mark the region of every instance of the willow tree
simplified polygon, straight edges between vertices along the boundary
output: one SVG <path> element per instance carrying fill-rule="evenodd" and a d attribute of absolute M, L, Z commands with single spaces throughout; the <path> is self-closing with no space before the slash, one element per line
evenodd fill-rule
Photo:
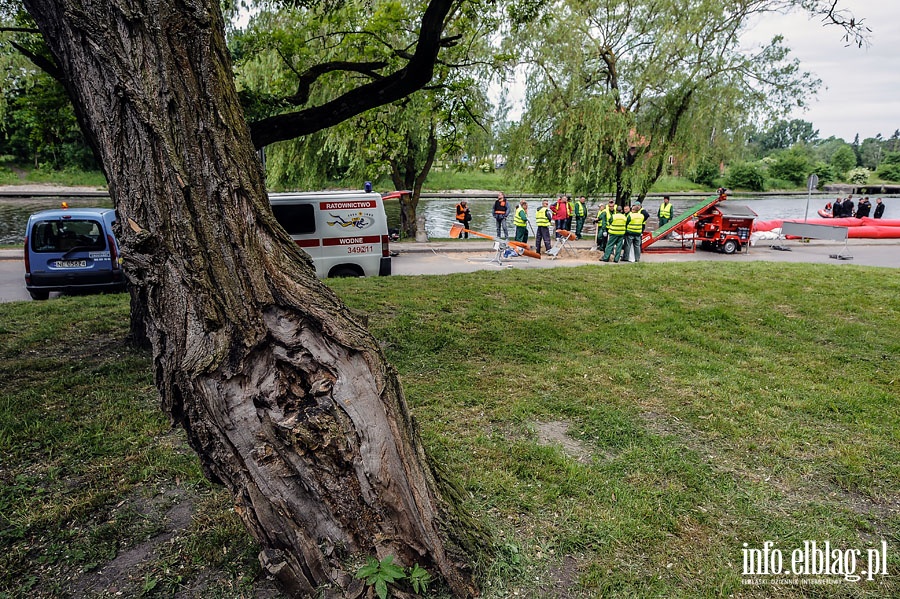
<path fill-rule="evenodd" d="M 537 19 L 523 25 L 516 39 L 526 44 L 523 58 L 528 70 L 526 109 L 522 122 L 528 141 L 516 154 L 534 167 L 534 176 L 545 185 L 593 192 L 613 190 L 620 205 L 636 194 L 642 198 L 671 162 L 687 167 L 690 160 L 703 155 L 764 113 L 784 114 L 790 107 L 802 104 L 819 83 L 790 59 L 778 36 L 767 45 L 749 51 L 742 48 L 739 39 L 754 17 L 791 8 L 826 15 L 851 35 L 862 34 L 861 23 L 837 10 L 834 3 L 802 0 L 741 0 L 734 2 L 680 2 L 673 0 L 560 0 L 548 6 L 555 18 Z"/>
<path fill-rule="evenodd" d="M 416 210 L 424 181 L 439 155 L 456 152 L 471 127 L 480 125 L 488 111 L 486 79 L 495 67 L 489 39 L 499 18 L 495 3 L 475 1 L 460 6 L 452 15 L 453 37 L 448 39 L 436 63 L 434 76 L 426 88 L 412 95 L 364 113 L 321 132 L 270 146 L 265 149 L 269 184 L 315 189 L 337 180 L 374 180 L 387 176 L 395 188 L 412 192 L 401 199 L 401 226 L 408 236 L 416 236 Z M 418 0 L 372 4 L 349 1 L 328 12 L 328 20 L 312 21 L 303 17 L 309 10 L 292 7 L 276 7 L 258 12 L 244 29 L 231 35 L 236 62 L 238 88 L 246 105 L 262 114 L 279 112 L 319 102 L 321 98 L 349 88 L 360 80 L 378 80 L 382 71 L 407 59 L 421 5 Z M 350 76 L 321 77 L 315 86 L 309 86 L 308 74 L 322 64 L 343 65 L 360 54 L 360 44 L 365 44 L 365 61 Z"/>
<path fill-rule="evenodd" d="M 428 467 L 396 375 L 363 325 L 315 275 L 310 263 L 273 219 L 251 134 L 238 102 L 219 4 L 214 0 L 25 0 L 25 5 L 52 51 L 82 123 L 99 153 L 119 219 L 126 272 L 146 302 L 155 378 L 165 410 L 184 427 L 207 475 L 230 487 L 239 514 L 262 547 L 260 560 L 291 596 L 344 595 L 353 587 L 352 565 L 364 556 L 393 557 L 396 563 L 419 566 L 443 578 L 456 597 L 476 594 L 468 561 L 477 554 L 479 533 Z M 279 114 L 254 124 L 254 139 L 273 141 L 335 124 L 380 103 L 391 102 L 428 84 L 441 46 L 445 22 L 455 5 L 454 0 L 433 0 L 422 12 L 416 46 L 401 67 L 379 79 L 297 114 Z"/>

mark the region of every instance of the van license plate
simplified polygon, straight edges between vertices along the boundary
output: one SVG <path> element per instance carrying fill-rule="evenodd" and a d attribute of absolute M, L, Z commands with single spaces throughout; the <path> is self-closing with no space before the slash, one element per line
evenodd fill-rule
<path fill-rule="evenodd" d="M 55 263 L 57 268 L 84 268 L 88 265 L 86 260 L 60 260 Z"/>

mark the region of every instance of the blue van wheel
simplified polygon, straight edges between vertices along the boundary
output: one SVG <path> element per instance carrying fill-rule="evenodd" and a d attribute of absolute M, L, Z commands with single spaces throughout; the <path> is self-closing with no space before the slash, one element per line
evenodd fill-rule
<path fill-rule="evenodd" d="M 29 290 L 28 292 L 33 300 L 40 301 L 47 300 L 49 297 L 49 291 L 35 290 Z"/>

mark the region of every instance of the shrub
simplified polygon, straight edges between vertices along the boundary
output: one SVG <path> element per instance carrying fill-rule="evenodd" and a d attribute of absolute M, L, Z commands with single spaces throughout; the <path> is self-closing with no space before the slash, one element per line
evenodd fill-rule
<path fill-rule="evenodd" d="M 708 187 L 715 187 L 716 180 L 719 175 L 719 168 L 713 161 L 705 160 L 698 164 L 689 175 L 689 179 L 693 182 Z"/>
<path fill-rule="evenodd" d="M 900 152 L 887 152 L 883 160 L 876 170 L 876 174 L 881 178 L 888 181 L 900 181 Z"/>
<path fill-rule="evenodd" d="M 822 161 L 817 161 L 813 167 L 813 172 L 818 176 L 819 182 L 819 188 L 826 183 L 832 182 L 838 179 L 839 175 L 833 166 Z"/>
<path fill-rule="evenodd" d="M 866 167 L 859 167 L 850 170 L 847 174 L 847 178 L 848 182 L 859 185 L 862 185 L 868 183 L 870 172 Z"/>
<path fill-rule="evenodd" d="M 769 167 L 769 175 L 773 178 L 786 180 L 796 185 L 804 184 L 812 168 L 811 162 L 807 153 L 797 148 L 792 149 L 781 152 L 776 156 L 774 161 Z"/>
<path fill-rule="evenodd" d="M 762 169 L 758 164 L 752 163 L 735 163 L 729 167 L 728 172 L 725 179 L 727 187 L 733 189 L 739 188 L 754 191 L 763 191 L 765 188 L 765 176 Z"/>

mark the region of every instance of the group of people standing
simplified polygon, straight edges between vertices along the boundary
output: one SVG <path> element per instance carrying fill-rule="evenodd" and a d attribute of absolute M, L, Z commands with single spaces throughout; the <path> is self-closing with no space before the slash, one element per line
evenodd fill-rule
<path fill-rule="evenodd" d="M 597 227 L 596 248 L 604 253 L 600 259 L 608 263 L 611 259 L 617 263 L 621 261 L 632 262 L 640 262 L 642 237 L 650 216 L 639 201 L 629 206 L 624 206 L 620 211 L 614 200 L 610 200 L 606 206 L 599 211 L 596 219 Z M 660 228 L 672 220 L 673 209 L 668 196 L 664 196 L 663 201 L 657 212 Z"/>
<path fill-rule="evenodd" d="M 641 236 L 650 217 L 639 202 L 619 208 L 613 199 L 598 212 L 594 221 L 597 225 L 596 249 L 604 252 L 601 260 L 639 262 L 641 253 Z M 548 252 L 551 248 L 550 228 L 554 227 L 555 237 L 560 238 L 560 231 L 574 232 L 576 239 L 581 239 L 588 212 L 585 195 L 574 200 L 565 194 L 552 203 L 545 198 L 535 212 L 535 250 L 539 255 L 544 247 Z M 528 201 L 521 200 L 513 212 L 514 238 L 517 242 L 528 244 L 529 234 Z M 511 208 L 502 191 L 493 205 L 492 214 L 496 222 L 496 236 L 505 240 L 509 239 L 507 223 Z M 673 218 L 673 208 L 668 195 L 664 197 L 657 213 L 660 227 L 666 224 Z M 467 229 L 472 218 L 465 199 L 456 205 L 456 220 Z M 463 234 L 468 239 L 468 231 Z"/>
<path fill-rule="evenodd" d="M 583 229 L 587 216 L 586 198 L 582 196 L 575 201 L 569 196 L 560 196 L 552 205 L 545 199 L 535 213 L 536 234 L 536 252 L 541 253 L 542 242 L 549 252 L 551 245 L 550 230 L 551 222 L 555 228 L 557 238 L 562 230 L 571 231 L 574 223 L 575 228 L 574 232 L 577 239 L 581 239 Z M 509 236 L 507 222 L 510 211 L 510 205 L 502 191 L 494 202 L 492 213 L 496 223 L 496 238 L 508 240 Z M 515 241 L 528 243 L 529 230 L 528 213 L 528 202 L 522 200 L 513 212 L 513 224 L 515 228 Z M 456 206 L 456 220 L 467 228 L 472 217 L 467 205 L 467 201 L 463 200 Z M 464 235 L 468 239 L 468 232 Z"/>
<path fill-rule="evenodd" d="M 849 217 L 864 218 L 869 216 L 872 206 L 868 197 L 861 198 L 855 206 L 851 195 L 845 198 L 838 198 L 832 203 L 826 205 L 826 211 L 830 210 L 833 218 L 844 218 Z M 885 208 L 881 198 L 877 198 L 873 218 L 879 219 L 882 218 Z"/>

